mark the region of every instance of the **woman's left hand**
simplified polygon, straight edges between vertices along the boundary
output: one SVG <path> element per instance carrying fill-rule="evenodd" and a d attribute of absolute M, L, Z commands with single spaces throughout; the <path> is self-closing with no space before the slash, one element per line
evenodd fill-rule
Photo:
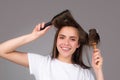
<path fill-rule="evenodd" d="M 97 71 L 102 70 L 103 60 L 102 56 L 99 49 L 94 49 L 92 57 L 92 66 L 95 72 L 99 72 Z"/>
<path fill-rule="evenodd" d="M 97 80 L 104 80 L 103 72 L 102 68 L 103 64 L 103 58 L 101 54 L 99 49 L 94 49 L 92 57 L 92 66 L 95 72 Z"/>

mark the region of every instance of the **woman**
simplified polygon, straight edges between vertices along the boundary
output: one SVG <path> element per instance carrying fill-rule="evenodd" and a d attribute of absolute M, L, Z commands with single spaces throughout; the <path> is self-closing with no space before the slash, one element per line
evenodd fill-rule
<path fill-rule="evenodd" d="M 60 25 L 60 27 L 57 31 L 55 37 L 53 52 L 52 56 L 44 56 L 33 53 L 22 52 L 16 51 L 17 48 L 24 45 L 29 43 L 39 38 L 45 34 L 50 28 L 50 26 L 44 29 L 45 30 L 41 30 L 39 29 L 43 28 L 45 23 L 41 23 L 37 25 L 36 26 L 30 34 L 24 35 L 17 38 L 12 39 L 0 44 L 0 57 L 4 58 L 8 60 L 18 64 L 29 68 L 30 69 L 30 73 L 34 75 L 36 79 L 37 80 L 94 80 L 94 78 L 90 71 L 90 67 L 84 64 L 83 60 L 82 59 L 82 50 L 87 43 L 88 39 L 87 37 L 88 35 L 80 26 L 73 23 Z M 96 79 L 99 80 L 104 80 L 103 77 L 102 66 L 103 60 L 101 55 L 99 49 L 95 49 L 93 52 L 92 59 L 92 66 L 96 75 Z"/>

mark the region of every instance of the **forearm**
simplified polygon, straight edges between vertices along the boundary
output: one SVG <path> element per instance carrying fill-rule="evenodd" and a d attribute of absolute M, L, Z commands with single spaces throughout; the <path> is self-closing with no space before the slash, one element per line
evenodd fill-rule
<path fill-rule="evenodd" d="M 103 72 L 102 69 L 100 70 L 96 72 L 95 71 L 96 77 L 96 79 L 99 80 L 104 80 Z"/>
<path fill-rule="evenodd" d="M 0 44 L 0 54 L 12 52 L 13 51 L 17 48 L 30 42 L 34 40 L 34 37 L 32 37 L 32 34 L 26 34 L 28 35 L 24 35 L 13 39 L 7 41 Z"/>
<path fill-rule="evenodd" d="M 40 37 L 45 34 L 50 27 L 45 28 L 44 30 L 40 30 L 41 27 L 44 27 L 44 23 L 43 23 L 36 25 L 37 26 L 33 29 L 32 33 L 25 35 L 21 36 L 17 38 L 12 39 L 0 44 L 0 56 L 4 54 L 14 52 L 16 49 L 17 48 L 30 42 Z"/>

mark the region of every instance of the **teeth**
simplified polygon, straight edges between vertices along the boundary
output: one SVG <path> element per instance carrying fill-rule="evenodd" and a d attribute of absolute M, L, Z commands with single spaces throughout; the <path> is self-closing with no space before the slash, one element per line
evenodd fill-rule
<path fill-rule="evenodd" d="M 61 48 L 64 50 L 70 50 L 70 48 Z"/>

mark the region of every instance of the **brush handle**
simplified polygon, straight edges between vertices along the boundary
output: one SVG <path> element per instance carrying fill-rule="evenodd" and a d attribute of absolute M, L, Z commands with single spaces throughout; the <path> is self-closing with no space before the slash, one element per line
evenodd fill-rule
<path fill-rule="evenodd" d="M 97 49 L 97 45 L 95 43 L 93 46 L 93 49 Z"/>
<path fill-rule="evenodd" d="M 40 30 L 43 30 L 47 27 L 53 24 L 50 22 L 49 22 L 45 24 L 43 28 L 40 28 Z"/>
<path fill-rule="evenodd" d="M 97 44 L 94 42 L 92 45 L 93 49 L 97 49 Z M 96 65 L 98 65 L 99 61 L 98 62 L 97 60 Z"/>
<path fill-rule="evenodd" d="M 94 42 L 92 44 L 93 49 L 97 49 L 97 44 L 98 43 Z"/>

